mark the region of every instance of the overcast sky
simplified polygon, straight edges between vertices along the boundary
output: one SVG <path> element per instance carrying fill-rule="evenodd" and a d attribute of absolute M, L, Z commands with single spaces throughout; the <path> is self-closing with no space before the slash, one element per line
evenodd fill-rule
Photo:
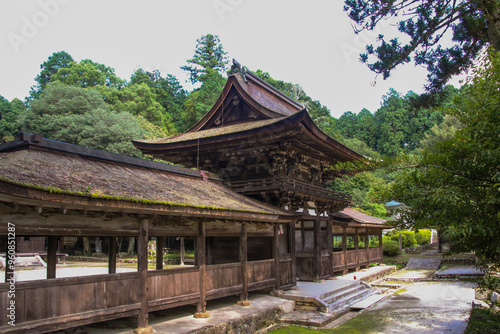
<path fill-rule="evenodd" d="M 136 69 L 159 70 L 163 76 L 173 73 L 188 90 L 187 75 L 179 68 L 193 56 L 197 38 L 208 33 L 218 35 L 230 58 L 234 58 L 251 70 L 261 69 L 269 73 L 273 78 L 300 84 L 308 95 L 326 105 L 337 119 L 346 111 L 358 112 L 365 107 L 373 113 L 379 108 L 382 97 L 392 87 L 403 94 L 411 90 L 421 94 L 426 77 L 425 69 L 409 64 L 396 71 L 391 78 L 384 81 L 380 76 L 374 86 L 375 74 L 358 60 L 366 42 L 373 42 L 375 36 L 365 33 L 355 36 L 341 0 L 145 0 L 141 1 L 115 0 L 1 0 L 0 8 L 0 94 L 10 101 L 16 97 L 22 99 L 27 96 L 42 63 L 53 53 L 64 50 L 76 60 L 89 59 L 114 68 L 117 75 L 127 81 Z M 390 34 L 392 28 L 388 25 L 376 33 Z"/>

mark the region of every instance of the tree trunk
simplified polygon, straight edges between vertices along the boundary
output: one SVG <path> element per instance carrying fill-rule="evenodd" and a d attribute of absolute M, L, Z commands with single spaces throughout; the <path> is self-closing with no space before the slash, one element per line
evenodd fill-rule
<path fill-rule="evenodd" d="M 498 52 L 500 52 L 500 3 L 496 0 L 482 0 L 479 5 L 487 23 L 488 35 L 488 40 L 493 48 Z"/>
<path fill-rule="evenodd" d="M 133 254 L 134 252 L 135 241 L 135 237 L 130 237 L 128 238 L 129 240 L 127 252 L 129 254 Z"/>
<path fill-rule="evenodd" d="M 83 251 L 84 255 L 89 255 L 91 253 L 90 246 L 90 242 L 88 237 L 82 237 L 83 245 Z"/>

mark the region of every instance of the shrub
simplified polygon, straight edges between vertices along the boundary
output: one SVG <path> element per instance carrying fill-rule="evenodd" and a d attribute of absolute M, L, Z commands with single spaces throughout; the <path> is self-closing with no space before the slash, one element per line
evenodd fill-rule
<path fill-rule="evenodd" d="M 422 229 L 417 232 L 419 233 L 423 236 L 423 240 L 420 244 L 424 245 L 426 244 L 430 244 L 431 240 L 431 235 L 432 233 L 430 229 Z"/>
<path fill-rule="evenodd" d="M 396 256 L 401 254 L 401 252 L 399 248 L 399 243 L 395 241 L 391 240 L 383 240 L 383 251 L 384 255 L 391 256 Z"/>
<path fill-rule="evenodd" d="M 415 232 L 413 231 L 399 231 L 391 236 L 391 240 L 398 242 L 399 242 L 399 235 L 403 236 L 402 237 L 402 244 L 403 248 L 413 247 L 417 242 L 415 238 Z"/>

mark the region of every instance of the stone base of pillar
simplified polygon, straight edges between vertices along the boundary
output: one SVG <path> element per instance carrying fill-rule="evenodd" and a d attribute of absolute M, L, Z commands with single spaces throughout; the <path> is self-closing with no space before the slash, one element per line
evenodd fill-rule
<path fill-rule="evenodd" d="M 246 300 L 244 301 L 238 301 L 237 304 L 239 306 L 249 306 L 251 305 L 250 301 Z"/>
<path fill-rule="evenodd" d="M 150 326 L 143 328 L 138 328 L 134 330 L 134 333 L 137 334 L 149 334 L 153 333 L 153 328 Z"/>
<path fill-rule="evenodd" d="M 313 281 L 315 283 L 324 283 L 327 281 L 324 279 L 318 279 Z"/>
<path fill-rule="evenodd" d="M 209 318 L 210 316 L 211 315 L 207 312 L 198 312 L 193 315 L 194 318 Z"/>
<path fill-rule="evenodd" d="M 284 293 L 284 291 L 282 290 L 274 290 L 270 292 L 270 296 L 277 297 L 279 297 L 283 295 Z"/>

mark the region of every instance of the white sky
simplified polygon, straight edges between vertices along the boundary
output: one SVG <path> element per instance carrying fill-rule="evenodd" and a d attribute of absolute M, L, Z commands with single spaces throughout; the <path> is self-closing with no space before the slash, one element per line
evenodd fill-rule
<path fill-rule="evenodd" d="M 10 101 L 16 97 L 24 100 L 40 71 L 40 66 L 52 53 L 65 50 L 77 61 L 87 58 L 114 68 L 117 75 L 127 81 L 138 67 L 149 71 L 157 69 L 164 75 L 173 73 L 188 90 L 187 76 L 180 68 L 193 56 L 197 38 L 208 33 L 218 35 L 230 59 L 234 58 L 251 70 L 263 69 L 274 78 L 301 85 L 309 96 L 327 106 L 334 117 L 339 117 L 346 111 L 358 112 L 365 107 L 373 113 L 379 108 L 382 96 L 392 87 L 403 94 L 410 90 L 421 93 L 426 77 L 426 70 L 409 64 L 398 70 L 386 81 L 379 77 L 374 87 L 375 74 L 357 60 L 367 41 L 372 44 L 375 38 L 366 33 L 355 36 L 341 0 L 142 0 L 1 0 L 0 7 L 0 94 Z M 376 32 L 388 34 L 392 27 Z"/>

